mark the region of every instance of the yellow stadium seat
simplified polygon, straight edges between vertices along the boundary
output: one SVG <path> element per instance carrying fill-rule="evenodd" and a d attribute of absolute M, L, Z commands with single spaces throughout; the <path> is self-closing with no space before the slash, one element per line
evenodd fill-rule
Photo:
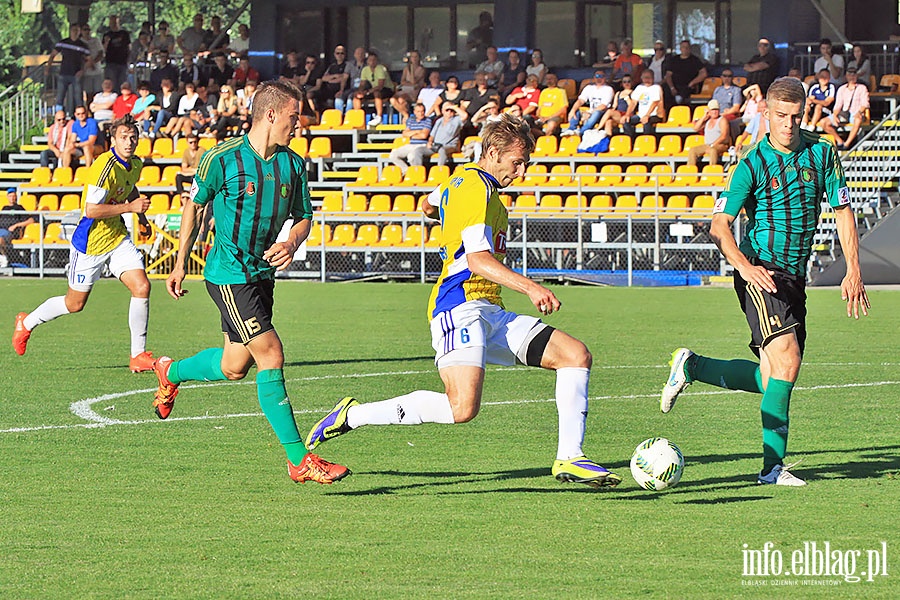
<path fill-rule="evenodd" d="M 366 129 L 366 124 L 365 111 L 362 109 L 350 109 L 344 116 L 343 128 L 348 129 Z"/>
<path fill-rule="evenodd" d="M 369 199 L 368 212 L 373 213 L 387 213 L 391 211 L 391 199 L 389 195 L 385 194 L 375 194 Z"/>
<path fill-rule="evenodd" d="M 531 165 L 526 168 L 525 175 L 521 185 L 526 186 L 534 186 L 543 185 L 547 180 L 547 167 L 542 164 L 537 164 L 535 165 Z"/>
<path fill-rule="evenodd" d="M 392 186 L 401 184 L 403 177 L 402 169 L 395 165 L 391 164 L 383 167 L 381 174 L 376 184 L 382 186 Z"/>
<path fill-rule="evenodd" d="M 365 212 L 367 209 L 367 197 L 361 194 L 350 194 L 347 199 L 345 210 L 349 212 Z"/>
<path fill-rule="evenodd" d="M 182 204 L 181 202 L 182 194 L 177 193 L 172 196 L 172 198 L 170 207 L 170 211 L 180 212 L 182 209 Z"/>
<path fill-rule="evenodd" d="M 441 225 L 433 225 L 429 231 L 428 237 L 425 246 L 428 247 L 439 247 L 441 244 Z"/>
<path fill-rule="evenodd" d="M 59 167 L 54 170 L 51 182 L 53 185 L 62 186 L 67 186 L 71 184 L 73 180 L 73 171 L 71 167 Z"/>
<path fill-rule="evenodd" d="M 468 89 L 475 88 L 476 86 L 476 82 L 474 79 L 470 79 L 462 82 L 461 87 L 462 90 L 466 90 Z"/>
<path fill-rule="evenodd" d="M 354 244 L 356 234 L 354 226 L 350 224 L 342 224 L 335 227 L 332 234 L 331 239 L 326 241 L 326 245 L 337 246 L 346 246 Z"/>
<path fill-rule="evenodd" d="M 392 208 L 392 212 L 415 212 L 415 197 L 411 194 L 400 194 L 395 197 Z"/>
<path fill-rule="evenodd" d="M 143 186 L 155 186 L 159 183 L 160 177 L 160 170 L 159 166 L 153 165 L 148 165 L 143 167 L 140 174 L 140 178 L 136 184 L 139 188 Z"/>
<path fill-rule="evenodd" d="M 512 204 L 512 196 L 509 194 L 502 193 L 497 195 L 500 201 L 507 209 L 511 208 Z"/>
<path fill-rule="evenodd" d="M 372 246 L 376 245 L 379 239 L 379 230 L 377 225 L 371 224 L 364 224 L 359 226 L 356 234 L 356 238 L 352 245 L 357 246 Z"/>
<path fill-rule="evenodd" d="M 650 172 L 657 175 L 657 177 L 649 177 L 647 181 L 644 185 L 656 187 L 658 179 L 660 187 L 667 185 L 673 180 L 672 170 L 671 166 L 667 164 L 658 164 L 653 166 Z"/>
<path fill-rule="evenodd" d="M 47 226 L 44 236 L 43 244 L 64 244 L 69 242 L 65 239 L 62 238 L 63 231 L 60 222 L 50 222 Z"/>
<path fill-rule="evenodd" d="M 52 173 L 49 167 L 36 167 L 33 171 L 29 182 L 22 184 L 23 187 L 34 187 L 48 185 L 52 178 Z"/>
<path fill-rule="evenodd" d="M 331 139 L 327 137 L 314 137 L 310 142 L 307 156 L 312 159 L 319 158 L 330 158 L 332 155 L 332 148 Z"/>
<path fill-rule="evenodd" d="M 605 194 L 599 194 L 592 196 L 590 203 L 589 212 L 594 213 L 606 213 L 611 212 L 613 204 L 611 195 Z"/>
<path fill-rule="evenodd" d="M 81 196 L 77 194 L 66 194 L 61 197 L 59 210 L 68 212 L 80 209 L 81 200 Z"/>
<path fill-rule="evenodd" d="M 747 78 L 744 76 L 734 76 L 733 79 L 733 85 L 738 86 L 736 87 L 742 88 L 747 85 Z"/>
<path fill-rule="evenodd" d="M 723 186 L 725 177 L 723 167 L 721 164 L 711 165 L 707 164 L 702 169 L 700 178 L 698 184 L 702 186 Z"/>
<path fill-rule="evenodd" d="M 666 202 L 666 208 L 665 213 L 669 216 L 681 216 L 686 213 L 690 206 L 688 195 L 680 194 L 676 194 L 669 197 Z"/>
<path fill-rule="evenodd" d="M 445 165 L 434 165 L 429 169 L 428 176 L 425 184 L 429 186 L 437 186 L 445 182 L 449 178 L 450 174 L 449 167 Z"/>
<path fill-rule="evenodd" d="M 615 209 L 615 213 L 632 213 L 637 211 L 638 205 L 636 196 L 632 195 L 621 195 L 616 198 Z"/>
<path fill-rule="evenodd" d="M 176 176 L 180 171 L 180 166 L 176 165 L 168 165 L 163 168 L 158 185 L 165 186 L 176 186 Z M 183 190 L 177 190 L 179 193 Z"/>
<path fill-rule="evenodd" d="M 699 178 L 698 174 L 698 170 L 696 166 L 695 166 L 685 164 L 677 166 L 675 175 L 668 185 L 680 187 L 691 186 L 696 185 Z"/>
<path fill-rule="evenodd" d="M 652 135 L 643 134 L 645 135 L 640 135 L 636 138 L 630 155 L 633 156 L 651 156 L 655 154 L 657 149 L 656 137 Z"/>
<path fill-rule="evenodd" d="M 702 84 L 700 93 L 691 95 L 692 98 L 708 99 L 712 97 L 714 90 L 721 85 L 722 81 L 721 77 L 711 76 L 705 79 Z"/>
<path fill-rule="evenodd" d="M 428 196 L 427 194 L 423 194 L 419 196 L 419 197 L 416 204 L 416 212 L 422 212 L 422 208 L 427 200 Z"/>
<path fill-rule="evenodd" d="M 558 213 L 561 211 L 563 202 L 561 195 L 555 194 L 545 194 L 541 196 L 539 211 L 545 213 Z"/>
<path fill-rule="evenodd" d="M 424 166 L 420 165 L 410 165 L 400 185 L 409 186 L 417 186 L 425 184 L 427 174 Z"/>
<path fill-rule="evenodd" d="M 423 229 L 421 225 L 416 224 L 414 225 L 409 225 L 407 228 L 400 245 L 404 247 L 418 247 L 426 242 L 427 242 L 427 237 L 423 238 Z"/>
<path fill-rule="evenodd" d="M 33 194 L 24 192 L 19 195 L 18 203 L 27 211 L 35 211 L 37 208 L 37 197 Z"/>
<path fill-rule="evenodd" d="M 631 153 L 632 145 L 631 138 L 627 135 L 615 135 L 611 138 L 608 152 L 608 156 L 626 156 Z"/>
<path fill-rule="evenodd" d="M 309 148 L 309 140 L 304 137 L 293 137 L 289 143 L 289 148 L 302 157 L 306 158 Z"/>
<path fill-rule="evenodd" d="M 564 165 L 555 165 L 551 168 L 550 175 L 544 185 L 549 186 L 572 186 L 572 176 L 571 167 L 566 164 Z"/>
<path fill-rule="evenodd" d="M 705 144 L 704 140 L 703 135 L 699 134 L 692 134 L 685 139 L 684 144 L 681 155 L 686 156 L 691 148 Z"/>
<path fill-rule="evenodd" d="M 403 240 L 403 231 L 401 226 L 397 224 L 390 224 L 383 227 L 380 237 L 375 245 L 380 246 L 385 246 L 389 247 L 401 245 Z"/>
<path fill-rule="evenodd" d="M 147 215 L 166 213 L 170 210 L 170 198 L 167 194 L 160 193 L 154 194 L 150 197 L 150 206 L 147 211 Z"/>
<path fill-rule="evenodd" d="M 659 140 L 657 149 L 654 155 L 657 156 L 672 157 L 681 155 L 682 144 L 681 137 L 675 134 L 667 134 L 662 136 Z"/>
<path fill-rule="evenodd" d="M 645 195 L 641 198 L 640 207 L 640 212 L 646 216 L 654 216 L 657 211 L 662 211 L 665 207 L 665 202 L 662 196 L 649 194 L 651 195 Z"/>
<path fill-rule="evenodd" d="M 346 185 L 353 187 L 374 185 L 378 180 L 378 167 L 375 165 L 365 165 L 359 168 L 356 180 Z"/>
<path fill-rule="evenodd" d="M 584 210 L 588 208 L 589 204 L 588 198 L 582 194 L 571 194 L 566 197 L 564 203 L 563 208 L 570 210 Z"/>
<path fill-rule="evenodd" d="M 90 171 L 90 167 L 80 166 L 75 170 L 72 185 L 82 185 L 86 184 Z"/>
<path fill-rule="evenodd" d="M 325 224 L 323 229 L 322 224 L 317 222 L 312 225 L 309 236 L 307 237 L 306 242 L 307 248 L 312 247 L 321 246 L 323 242 L 327 245 L 331 239 L 331 225 Z"/>
<path fill-rule="evenodd" d="M 565 78 L 558 80 L 558 86 L 566 91 L 567 98 L 570 103 L 575 100 L 578 94 L 578 85 L 574 79 Z"/>
<path fill-rule="evenodd" d="M 199 140 L 199 148 L 202 148 L 204 150 L 208 150 L 216 146 L 217 142 L 216 138 L 210 137 L 201 137 Z"/>
<path fill-rule="evenodd" d="M 592 186 L 596 184 L 597 178 L 597 170 L 595 166 L 591 164 L 582 164 L 576 167 L 575 174 L 577 176 L 573 177 L 572 184 L 574 186 L 579 186 L 579 182 L 582 187 Z"/>
<path fill-rule="evenodd" d="M 618 185 L 621 186 L 639 186 L 644 184 L 647 180 L 647 169 L 646 165 L 640 164 L 632 164 L 627 167 L 625 171 L 625 175 Z"/>
<path fill-rule="evenodd" d="M 56 211 L 59 209 L 59 197 L 55 194 L 42 194 L 39 199 L 37 210 Z"/>
<path fill-rule="evenodd" d="M 175 143 L 173 151 L 173 157 L 181 157 L 188 146 L 186 137 L 180 137 Z"/>
<path fill-rule="evenodd" d="M 665 122 L 659 124 L 659 128 L 674 127 L 685 127 L 690 125 L 691 121 L 691 110 L 689 106 L 685 105 L 677 105 L 670 108 Z"/>
<path fill-rule="evenodd" d="M 699 121 L 706 114 L 707 106 L 704 104 L 695 107 L 693 111 L 693 121 Z"/>
<path fill-rule="evenodd" d="M 134 155 L 143 158 L 149 157 L 152 153 L 152 149 L 151 140 L 148 138 L 139 138 L 137 146 L 134 151 Z"/>
<path fill-rule="evenodd" d="M 622 167 L 618 164 L 606 164 L 601 167 L 600 172 L 595 184 L 599 187 L 607 187 L 617 185 L 622 181 Z"/>
<path fill-rule="evenodd" d="M 577 148 L 581 141 L 581 136 L 576 135 L 560 138 L 559 147 L 556 153 L 556 156 L 574 156 L 578 154 Z"/>
<path fill-rule="evenodd" d="M 170 138 L 158 138 L 153 141 L 151 156 L 154 158 L 168 158 L 174 153 L 174 147 L 173 140 Z"/>
<path fill-rule="evenodd" d="M 17 239 L 12 240 L 12 244 L 35 244 L 39 242 L 41 238 L 41 227 L 39 223 L 33 223 L 26 226 L 21 237 Z"/>
<path fill-rule="evenodd" d="M 712 210 L 715 204 L 714 196 L 705 194 L 696 196 L 692 204 L 692 216 L 696 218 L 710 218 L 712 215 Z"/>
<path fill-rule="evenodd" d="M 343 196 L 341 192 L 328 192 L 323 196 L 321 210 L 324 212 L 341 212 L 343 209 Z"/>
<path fill-rule="evenodd" d="M 515 212 L 535 212 L 537 208 L 537 203 L 535 195 L 531 194 L 519 194 L 515 201 Z"/>
<path fill-rule="evenodd" d="M 342 128 L 343 120 L 343 113 L 337 109 L 326 109 L 322 113 L 319 125 L 313 125 L 308 128 L 311 130 L 321 130 L 338 129 Z"/>
<path fill-rule="evenodd" d="M 533 157 L 544 157 L 556 155 L 558 148 L 558 142 L 556 136 L 544 135 L 537 138 L 535 145 L 535 148 L 531 155 Z"/>

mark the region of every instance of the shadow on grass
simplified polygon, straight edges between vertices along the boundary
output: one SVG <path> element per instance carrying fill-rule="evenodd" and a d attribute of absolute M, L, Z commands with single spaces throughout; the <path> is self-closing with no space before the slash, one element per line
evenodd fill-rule
<path fill-rule="evenodd" d="M 399 362 L 404 363 L 426 360 L 433 364 L 434 355 L 429 355 L 406 357 L 393 357 L 387 358 L 381 357 L 365 358 L 331 359 L 315 361 L 300 361 L 286 362 L 284 367 L 299 367 L 364 363 L 395 363 Z M 107 370 L 108 369 L 128 369 L 126 364 L 115 363 L 117 364 L 97 365 L 92 365 L 91 369 Z M 84 366 L 61 367 L 56 370 L 84 370 Z"/>

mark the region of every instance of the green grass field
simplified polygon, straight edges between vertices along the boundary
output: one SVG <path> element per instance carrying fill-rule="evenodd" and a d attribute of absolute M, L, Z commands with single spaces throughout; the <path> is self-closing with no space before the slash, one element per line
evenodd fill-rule
<path fill-rule="evenodd" d="M 897 598 L 900 563 L 897 509 L 900 492 L 900 356 L 900 292 L 871 291 L 872 315 L 857 322 L 847 319 L 837 290 L 811 290 L 808 351 L 791 407 L 790 459 L 804 459 L 794 471 L 811 485 L 797 489 L 754 485 L 761 452 L 759 397 L 696 384 L 669 415 L 659 414 L 657 394 L 667 375 L 668 353 L 680 344 L 713 356 L 749 358 L 748 332 L 731 290 L 556 287 L 564 309 L 547 321 L 585 341 L 595 356 L 586 452 L 624 477 L 618 489 L 601 491 L 556 482 L 548 473 L 557 445 L 553 374 L 539 370 L 489 368 L 482 413 L 465 426 L 367 427 L 320 446 L 323 457 L 351 466 L 355 474 L 334 486 L 296 485 L 287 478 L 283 452 L 257 405 L 253 372 L 244 383 L 184 385 L 171 419 L 159 422 L 150 407 L 156 378 L 128 373 L 127 291 L 115 281 L 101 282 L 84 312 L 46 324 L 33 334 L 26 357 L 16 357 L 6 341 L 0 359 L 3 399 L 0 410 L 0 597 L 5 598 L 693 598 L 780 597 Z M 412 284 L 327 284 L 280 282 L 276 294 L 276 326 L 285 344 L 287 385 L 301 431 L 305 432 L 343 394 L 372 402 L 420 388 L 440 389 L 424 314 L 429 287 Z M 156 282 L 152 299 L 149 349 L 180 358 L 221 342 L 218 314 L 200 283 L 191 283 L 189 296 L 175 303 Z M 785 571 L 805 542 L 828 543 L 846 559 L 861 551 L 854 574 L 867 570 L 867 550 L 887 549 L 888 575 L 852 584 L 839 576 L 744 577 L 744 548 L 762 550 L 767 541 L 783 554 Z M 650 436 L 667 436 L 681 447 L 687 462 L 680 485 L 661 494 L 640 490 L 631 477 L 627 463 L 636 444 Z M 0 280 L 0 322 L 9 336 L 15 314 L 65 290 L 63 280 Z M 508 308 L 529 312 L 526 299 L 507 292 Z"/>

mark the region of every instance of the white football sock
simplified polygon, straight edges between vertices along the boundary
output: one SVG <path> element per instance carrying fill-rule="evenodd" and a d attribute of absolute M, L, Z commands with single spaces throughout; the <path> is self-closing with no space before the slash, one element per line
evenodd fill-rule
<path fill-rule="evenodd" d="M 52 297 L 48 299 L 23 319 L 23 324 L 29 331 L 42 324 L 69 313 L 65 303 L 65 296 Z"/>
<path fill-rule="evenodd" d="M 131 335 L 131 356 L 134 357 L 142 353 L 146 350 L 146 344 L 149 315 L 149 298 L 142 298 L 132 297 L 130 301 L 128 318 Z"/>
<path fill-rule="evenodd" d="M 556 395 L 556 401 L 559 419 L 559 436 L 557 460 L 567 460 L 583 455 L 582 445 L 584 439 L 586 418 L 588 411 L 588 387 L 590 375 L 590 370 L 586 368 L 575 367 L 557 368 Z"/>
<path fill-rule="evenodd" d="M 447 394 L 424 390 L 418 390 L 406 395 L 382 401 L 363 404 L 351 407 L 347 414 L 347 423 L 352 429 L 365 425 L 386 425 L 390 424 L 411 425 L 417 425 L 423 423 L 436 423 L 451 424 L 455 422 Z"/>

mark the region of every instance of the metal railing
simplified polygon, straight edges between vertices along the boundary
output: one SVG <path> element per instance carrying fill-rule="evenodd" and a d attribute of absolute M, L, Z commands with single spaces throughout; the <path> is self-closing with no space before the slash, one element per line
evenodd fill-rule
<path fill-rule="evenodd" d="M 17 83 L 0 92 L 0 151 L 6 150 L 14 145 L 22 143 L 30 131 L 43 124 L 43 118 L 48 112 L 50 108 L 45 100 L 45 79 L 43 74 L 44 64 L 33 66 L 26 70 L 22 79 Z"/>

